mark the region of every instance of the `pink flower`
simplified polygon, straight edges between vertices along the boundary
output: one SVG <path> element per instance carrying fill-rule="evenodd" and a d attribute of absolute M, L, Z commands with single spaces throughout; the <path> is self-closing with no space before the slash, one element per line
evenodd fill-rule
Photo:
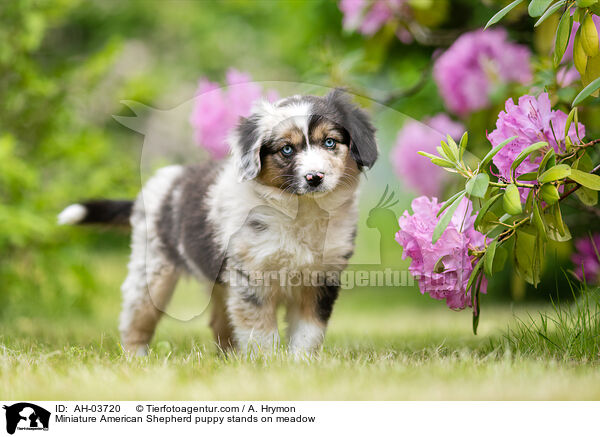
<path fill-rule="evenodd" d="M 501 175 L 506 181 L 511 178 L 510 168 L 516 157 L 521 151 L 530 145 L 542 141 L 547 141 L 557 152 L 564 151 L 565 126 L 568 115 L 560 110 L 552 110 L 550 101 L 547 93 L 542 93 L 538 98 L 528 95 L 521 96 L 516 106 L 511 98 L 505 102 L 505 111 L 500 111 L 496 125 L 496 129 L 487 136 L 493 147 L 514 135 L 518 137 L 500 150 L 493 159 L 494 164 L 498 169 Z M 532 161 L 527 158 L 519 165 L 515 172 L 517 176 L 530 172 L 536 171 L 543 156 L 539 155 Z M 571 124 L 568 135 L 575 144 L 577 138 L 575 125 Z M 579 133 L 582 139 L 585 135 L 585 126 L 579 122 Z M 521 190 L 522 201 L 526 200 L 528 190 Z"/>
<path fill-rule="evenodd" d="M 433 231 L 438 221 L 436 215 L 442 205 L 438 203 L 436 198 L 430 199 L 424 196 L 413 200 L 412 204 L 413 216 L 406 211 L 399 219 L 400 230 L 396 234 L 396 241 L 404 248 L 402 258 L 410 257 L 412 261 L 409 269 L 410 273 L 418 279 L 420 290 L 422 294 L 428 293 L 432 298 L 440 300 L 445 299 L 448 306 L 453 309 L 462 309 L 471 305 L 471 298 L 470 293 L 465 293 L 468 280 L 473 269 L 472 260 L 468 253 L 469 248 L 480 249 L 484 246 L 484 235 L 474 230 L 475 215 L 472 215 L 472 206 L 470 200 L 463 198 L 450 223 L 438 241 L 433 246 L 432 241 Z M 436 265 L 441 258 L 444 270 L 438 274 L 434 272 Z M 485 293 L 487 285 L 483 283 L 481 292 Z"/>
<path fill-rule="evenodd" d="M 383 25 L 393 17 L 393 12 L 388 2 L 379 0 L 373 3 L 372 7 L 366 13 L 360 27 L 360 33 L 371 36 L 375 34 Z"/>
<path fill-rule="evenodd" d="M 392 20 L 397 16 L 404 16 L 407 7 L 406 0 L 340 0 L 339 7 L 343 14 L 343 28 L 350 31 L 357 31 L 362 34 L 367 36 L 371 36 L 378 32 L 386 23 Z M 404 43 L 408 43 L 412 42 L 412 38 L 405 29 L 399 29 L 397 33 L 398 39 Z"/>
<path fill-rule="evenodd" d="M 564 88 L 569 86 L 574 83 L 580 79 L 579 73 L 575 67 L 562 66 L 558 70 L 556 74 L 556 83 L 560 88 Z"/>
<path fill-rule="evenodd" d="M 363 10 L 366 5 L 366 0 L 341 0 L 339 3 L 339 8 L 343 15 L 343 21 L 342 21 L 344 29 L 349 30 L 354 30 L 358 28 L 362 20 Z"/>
<path fill-rule="evenodd" d="M 578 239 L 575 243 L 576 251 L 572 256 L 571 260 L 575 266 L 575 273 L 579 280 L 583 281 L 585 273 L 585 281 L 590 284 L 600 284 L 600 259 L 599 255 L 600 251 L 600 232 L 593 235 Z"/>
<path fill-rule="evenodd" d="M 245 117 L 249 115 L 254 102 L 263 97 L 262 87 L 252 81 L 251 76 L 233 69 L 229 69 L 226 74 L 226 87 L 221 88 L 218 83 L 211 82 L 205 78 L 200 79 L 190 120 L 194 129 L 195 139 L 198 145 L 207 150 L 214 159 L 221 159 L 228 153 L 229 147 L 226 140 L 229 132 L 236 124 L 240 117 Z M 271 100 L 277 99 L 275 92 L 269 91 L 266 96 Z"/>
<path fill-rule="evenodd" d="M 464 34 L 457 39 L 450 48 L 436 60 L 433 71 L 433 75 L 446 106 L 455 113 L 462 116 L 489 106 L 490 102 L 490 97 L 495 88 L 511 82 L 525 83 L 533 79 L 529 63 L 530 59 L 530 52 L 528 48 L 508 41 L 506 31 L 502 29 L 478 30 Z"/>
<path fill-rule="evenodd" d="M 396 144 L 391 153 L 392 164 L 397 175 L 409 188 L 418 193 L 429 196 L 440 195 L 442 191 L 442 187 L 448 173 L 441 168 L 431 163 L 430 160 L 418 154 L 419 151 L 437 154 L 436 147 L 440 145 L 441 140 L 446 140 L 446 134 L 451 135 L 455 140 L 459 140 L 465 130 L 463 125 L 453 121 L 445 114 L 439 114 L 421 123 L 414 120 L 408 120 L 398 134 Z"/>

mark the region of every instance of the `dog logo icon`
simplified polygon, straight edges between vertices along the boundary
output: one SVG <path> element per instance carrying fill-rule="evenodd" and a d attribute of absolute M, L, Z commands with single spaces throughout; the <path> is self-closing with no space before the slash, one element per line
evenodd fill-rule
<path fill-rule="evenodd" d="M 16 430 L 48 430 L 51 413 L 45 409 L 34 404 L 24 402 L 2 407 L 6 410 L 6 429 L 9 434 L 14 434 Z"/>

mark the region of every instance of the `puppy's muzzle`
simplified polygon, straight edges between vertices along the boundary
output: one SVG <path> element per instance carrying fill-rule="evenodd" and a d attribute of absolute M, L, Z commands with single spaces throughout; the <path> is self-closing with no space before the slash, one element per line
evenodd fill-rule
<path fill-rule="evenodd" d="M 305 175 L 305 178 L 309 186 L 313 187 L 317 187 L 321 184 L 323 180 L 325 175 L 321 172 L 310 172 Z"/>

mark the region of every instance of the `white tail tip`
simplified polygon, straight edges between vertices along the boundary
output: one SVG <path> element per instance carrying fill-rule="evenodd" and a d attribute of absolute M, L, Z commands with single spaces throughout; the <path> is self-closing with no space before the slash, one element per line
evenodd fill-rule
<path fill-rule="evenodd" d="M 59 225 L 71 225 L 79 223 L 84 219 L 87 213 L 86 207 L 80 204 L 72 204 L 65 208 L 58 216 L 57 220 Z"/>

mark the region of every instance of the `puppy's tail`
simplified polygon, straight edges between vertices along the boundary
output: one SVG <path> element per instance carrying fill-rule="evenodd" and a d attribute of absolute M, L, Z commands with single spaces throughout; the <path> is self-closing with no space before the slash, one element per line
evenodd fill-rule
<path fill-rule="evenodd" d="M 83 202 L 69 205 L 58 215 L 58 224 L 62 225 L 95 224 L 129 225 L 129 219 L 132 211 L 133 201 L 127 200 L 91 200 Z"/>

